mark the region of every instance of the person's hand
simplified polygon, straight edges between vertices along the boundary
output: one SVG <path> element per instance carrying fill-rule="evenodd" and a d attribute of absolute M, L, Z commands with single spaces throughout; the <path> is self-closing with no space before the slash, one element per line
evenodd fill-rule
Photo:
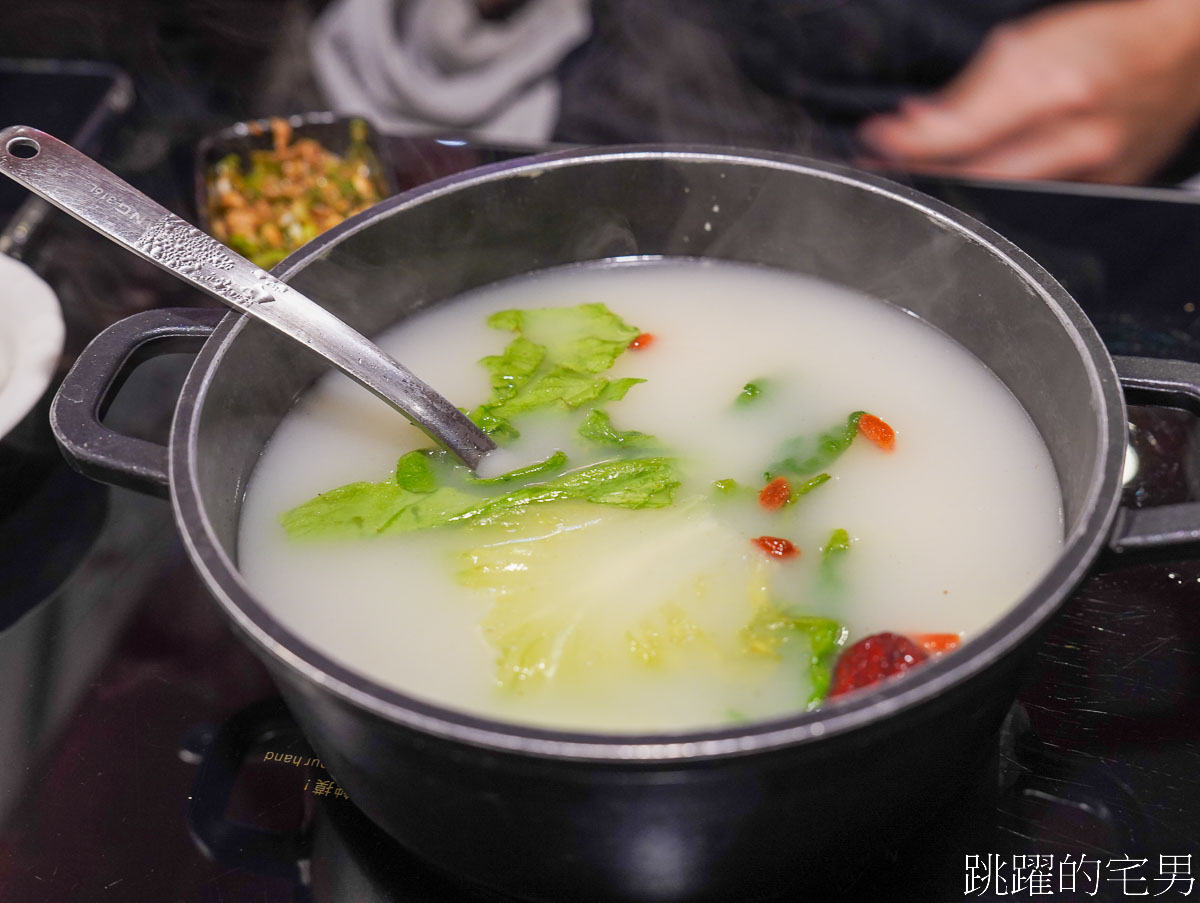
<path fill-rule="evenodd" d="M 1152 175 L 1178 148 L 1200 118 L 1200 0 L 1090 0 L 1048 10 L 996 28 L 961 73 L 934 97 L 906 99 L 894 114 L 874 116 L 863 123 L 859 134 L 863 143 L 882 163 L 907 169 L 996 178 L 1053 178 L 1132 183 Z"/>

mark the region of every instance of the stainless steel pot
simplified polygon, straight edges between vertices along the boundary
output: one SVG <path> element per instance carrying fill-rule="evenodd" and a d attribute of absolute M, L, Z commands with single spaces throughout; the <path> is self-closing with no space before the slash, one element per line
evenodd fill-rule
<path fill-rule="evenodd" d="M 819 711 L 770 722 L 678 735 L 627 737 L 532 729 L 459 714 L 382 687 L 305 643 L 259 604 L 236 570 L 236 538 L 243 491 L 265 442 L 321 368 L 299 348 L 238 315 L 166 310 L 129 318 L 95 339 L 63 385 L 51 416 L 64 451 L 85 474 L 169 494 L 188 552 L 216 599 L 270 668 L 289 706 L 336 779 L 367 814 L 412 851 L 467 880 L 535 899 L 718 900 L 757 898 L 809 885 L 893 831 L 938 812 L 979 775 L 1039 633 L 1101 551 L 1200 540 L 1198 505 L 1117 513 L 1125 446 L 1125 409 L 1115 366 L 1083 313 L 1049 274 L 1007 241 L 954 209 L 872 175 L 793 157 L 684 148 L 627 148 L 552 154 L 467 172 L 390 199 L 312 242 L 275 271 L 367 334 L 470 288 L 533 270 L 603 258 L 685 256 L 731 259 L 810 274 L 869 293 L 914 312 L 964 345 L 997 374 L 1026 408 L 1048 445 L 1062 489 L 1067 534 L 1061 555 L 1047 575 L 1001 620 L 953 654 Z M 168 449 L 117 435 L 99 425 L 96 414 L 134 350 L 180 338 L 207 338 L 180 396 Z M 1200 398 L 1200 365 L 1124 358 L 1117 363 L 1128 386 L 1167 397 Z"/>

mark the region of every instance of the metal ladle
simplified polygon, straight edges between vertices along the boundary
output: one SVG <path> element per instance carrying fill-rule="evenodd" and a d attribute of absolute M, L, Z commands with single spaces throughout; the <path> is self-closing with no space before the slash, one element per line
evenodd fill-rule
<path fill-rule="evenodd" d="M 172 213 L 76 149 L 46 133 L 30 127 L 17 125 L 0 130 L 0 172 L 115 242 L 232 307 L 286 334 L 380 397 L 473 470 L 496 444 L 455 406 L 361 334 L 305 296 Z"/>

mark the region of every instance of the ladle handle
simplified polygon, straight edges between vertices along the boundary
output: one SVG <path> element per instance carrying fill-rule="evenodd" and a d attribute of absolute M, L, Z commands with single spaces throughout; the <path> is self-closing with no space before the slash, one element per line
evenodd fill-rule
<path fill-rule="evenodd" d="M 35 193 L 121 245 L 229 305 L 281 331 L 311 349 L 384 400 L 474 469 L 483 455 L 496 445 L 450 402 L 352 328 L 297 291 L 176 216 L 76 149 L 41 131 L 25 126 L 12 126 L 0 131 L 0 171 Z"/>

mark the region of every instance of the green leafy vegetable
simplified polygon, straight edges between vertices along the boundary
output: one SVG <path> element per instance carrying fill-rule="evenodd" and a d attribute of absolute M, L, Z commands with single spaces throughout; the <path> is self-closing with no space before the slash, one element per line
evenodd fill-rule
<path fill-rule="evenodd" d="M 501 485 L 524 480 L 530 477 L 559 471 L 567 464 L 567 456 L 563 451 L 558 451 L 543 461 L 490 478 L 473 478 L 469 479 L 470 484 L 480 486 Z"/>
<path fill-rule="evenodd" d="M 834 530 L 822 550 L 820 574 L 821 580 L 827 589 L 836 589 L 840 587 L 841 581 L 839 574 L 838 564 L 850 550 L 851 540 L 848 532 L 844 529 L 839 528 Z"/>
<path fill-rule="evenodd" d="M 432 451 L 424 449 L 406 453 L 398 460 L 394 477 L 395 483 L 402 488 L 415 493 L 427 493 L 432 492 L 437 488 L 438 482 L 430 462 Z"/>
<path fill-rule="evenodd" d="M 570 307 L 556 307 L 507 310 L 495 313 L 488 318 L 487 325 L 493 328 L 514 332 L 547 349 L 547 357 L 557 363 L 565 363 L 582 372 L 598 373 L 608 369 L 639 333 L 638 329 L 628 324 L 600 302 Z"/>
<path fill-rule="evenodd" d="M 628 377 L 607 381 L 597 398 L 597 403 L 603 403 L 621 400 L 633 386 L 645 382 L 645 379 Z"/>
<path fill-rule="evenodd" d="M 590 411 L 580 426 L 578 431 L 581 436 L 596 444 L 621 448 L 640 448 L 657 445 L 657 441 L 653 436 L 633 430 L 625 431 L 617 430 L 611 426 L 609 414 L 601 409 L 595 408 Z"/>
<path fill-rule="evenodd" d="M 510 441 L 519 437 L 520 433 L 505 420 L 495 415 L 487 408 L 481 406 L 467 416 L 498 443 Z"/>
<path fill-rule="evenodd" d="M 486 520 L 501 513 L 531 505 L 570 499 L 634 509 L 669 506 L 680 483 L 671 458 L 654 457 L 609 461 L 571 472 L 546 482 L 524 486 L 499 495 L 485 497 L 449 485 L 418 493 L 396 482 L 351 484 L 321 495 L 285 513 L 280 520 L 288 534 L 295 538 L 329 538 L 405 532 Z M 547 469 L 553 457 L 540 465 Z"/>
<path fill-rule="evenodd" d="M 546 357 L 546 348 L 536 344 L 524 337 L 519 337 L 510 342 L 500 355 L 485 356 L 480 362 L 491 374 L 492 403 L 512 398 L 529 379 Z"/>
<path fill-rule="evenodd" d="M 763 655 L 799 654 L 807 657 L 811 691 L 808 701 L 809 709 L 818 705 L 827 694 L 831 680 L 833 664 L 840 649 L 848 638 L 848 629 L 832 619 L 814 616 L 791 616 L 768 604 L 760 606 L 753 619 L 742 632 L 742 639 L 748 652 Z"/>
<path fill-rule="evenodd" d="M 419 495 L 397 504 L 392 517 L 380 526 L 376 533 L 392 533 L 409 532 L 443 526 L 457 522 L 464 522 L 484 517 L 488 512 L 485 506 L 488 500 L 456 488 L 443 486 L 431 493 Z M 501 495 L 496 500 L 505 498 Z"/>
<path fill-rule="evenodd" d="M 491 376 L 491 397 L 469 415 L 483 430 L 506 440 L 519 435 L 510 422 L 516 415 L 558 404 L 574 409 L 586 403 L 599 404 L 620 399 L 641 379 L 627 378 L 614 380 L 598 375 L 609 369 L 639 331 L 601 304 L 588 304 L 571 307 L 500 311 L 487 319 L 490 327 L 519 333 L 501 354 L 482 359 Z"/>
<path fill-rule="evenodd" d="M 712 485 L 719 493 L 728 494 L 734 492 L 738 487 L 737 482 L 731 478 L 715 480 Z"/>
<path fill-rule="evenodd" d="M 566 474 L 548 483 L 526 488 L 536 494 L 581 499 L 592 503 L 614 505 L 630 509 L 663 507 L 671 503 L 674 492 L 680 484 L 672 459 L 663 457 L 625 459 L 606 462 Z M 537 501 L 549 501 L 554 499 L 538 497 Z"/>
<path fill-rule="evenodd" d="M 760 399 L 763 394 L 770 388 L 769 380 L 759 379 L 746 384 L 735 400 L 735 404 L 740 407 L 745 407 Z"/>
<path fill-rule="evenodd" d="M 857 433 L 858 422 L 864 412 L 858 411 L 849 415 L 845 423 L 820 434 L 814 442 L 807 437 L 797 437 L 786 441 L 781 448 L 782 458 L 771 465 L 766 474 L 768 481 L 781 474 L 803 476 L 825 469 L 850 447 Z"/>
<path fill-rule="evenodd" d="M 455 523 L 482 521 L 506 511 L 557 500 L 574 499 L 629 508 L 660 507 L 670 504 L 679 482 L 670 458 L 652 457 L 606 462 L 490 496 L 480 490 L 522 483 L 560 471 L 568 461 L 562 451 L 539 463 L 492 478 L 473 478 L 443 452 L 426 449 L 409 453 L 399 458 L 392 482 L 356 483 L 323 494 L 285 513 L 280 520 L 292 537 L 366 536 L 433 528 Z M 490 326 L 518 333 L 501 354 L 485 357 L 481 362 L 490 374 L 490 398 L 470 414 L 475 423 L 501 441 L 520 435 L 509 419 L 518 414 L 555 405 L 573 408 L 585 404 L 597 405 L 620 400 L 640 378 L 612 379 L 599 375 L 609 368 L 639 332 L 600 303 L 571 307 L 500 311 L 487 319 Z M 615 431 L 606 412 L 593 408 L 580 430 L 589 440 L 625 449 L 654 444 L 653 437 L 634 431 Z"/>
<path fill-rule="evenodd" d="M 417 493 L 431 493 L 444 484 L 481 487 L 498 486 L 529 481 L 535 477 L 560 471 L 566 466 L 567 455 L 560 451 L 539 462 L 488 478 L 473 477 L 465 467 L 443 450 L 423 449 L 404 454 L 398 461 L 395 473 L 395 483 L 410 491 Z"/>
<path fill-rule="evenodd" d="M 291 538 L 338 538 L 375 535 L 395 516 L 395 512 L 423 497 L 391 481 L 381 483 L 355 482 L 324 493 L 281 515 L 281 523 Z"/>
<path fill-rule="evenodd" d="M 831 535 L 822 552 L 822 557 L 823 561 L 831 561 L 849 551 L 850 547 L 850 536 L 846 530 L 840 528 L 834 530 Z"/>
<path fill-rule="evenodd" d="M 797 485 L 790 494 L 789 503 L 796 501 L 800 497 L 806 495 L 814 489 L 832 479 L 828 473 L 821 473 Z"/>

